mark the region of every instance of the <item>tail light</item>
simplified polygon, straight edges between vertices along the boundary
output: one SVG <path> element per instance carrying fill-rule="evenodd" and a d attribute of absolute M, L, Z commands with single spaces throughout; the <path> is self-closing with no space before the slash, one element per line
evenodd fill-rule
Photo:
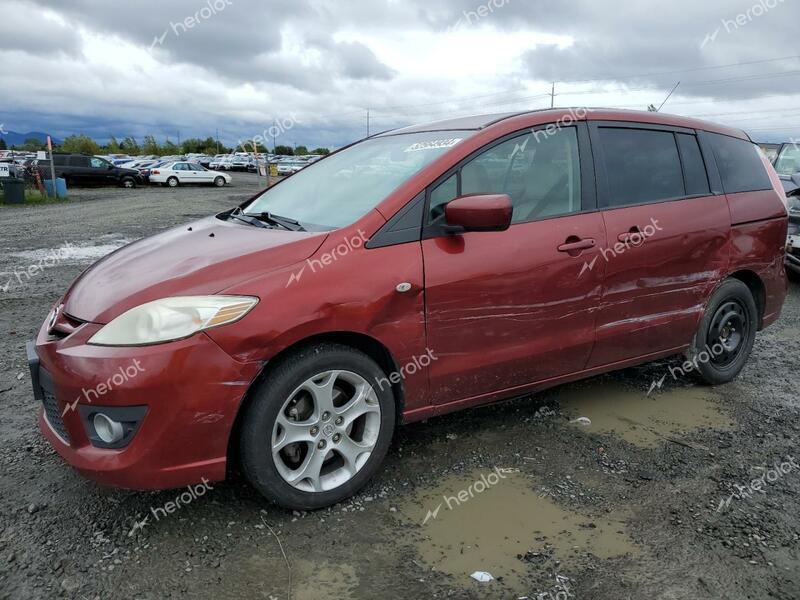
<path fill-rule="evenodd" d="M 158 170 L 153 170 L 151 173 L 155 175 L 159 175 L 160 173 L 160 171 Z"/>

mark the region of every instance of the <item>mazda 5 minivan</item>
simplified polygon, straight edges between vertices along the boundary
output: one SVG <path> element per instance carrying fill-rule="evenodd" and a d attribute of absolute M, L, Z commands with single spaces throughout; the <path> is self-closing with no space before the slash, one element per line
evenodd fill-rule
<path fill-rule="evenodd" d="M 79 472 L 99 482 L 132 489 L 161 489 L 222 480 L 234 460 L 261 494 L 285 507 L 314 510 L 354 494 L 380 467 L 397 426 L 672 355 L 685 354 L 708 384 L 728 383 L 744 367 L 758 331 L 777 320 L 788 288 L 783 264 L 788 221 L 785 198 L 778 176 L 745 133 L 705 122 L 657 113 L 563 109 L 456 119 L 386 132 L 351 145 L 311 165 L 232 210 L 140 240 L 109 255 L 85 271 L 55 305 L 28 351 L 35 395 L 42 403 L 40 429 L 60 455 Z"/>

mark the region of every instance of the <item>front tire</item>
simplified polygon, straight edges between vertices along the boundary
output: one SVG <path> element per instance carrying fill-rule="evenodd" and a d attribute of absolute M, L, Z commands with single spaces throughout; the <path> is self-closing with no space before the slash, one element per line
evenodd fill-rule
<path fill-rule="evenodd" d="M 226 179 L 220 176 L 215 178 L 213 184 L 217 187 L 223 187 L 226 183 Z"/>
<path fill-rule="evenodd" d="M 121 181 L 120 186 L 126 189 L 132 189 L 136 187 L 136 180 L 131 177 L 124 177 Z"/>
<path fill-rule="evenodd" d="M 355 494 L 376 473 L 390 446 L 395 424 L 395 403 L 392 390 L 384 373 L 377 363 L 364 353 L 343 345 L 326 343 L 308 347 L 282 360 L 254 390 L 243 415 L 240 444 L 243 469 L 251 484 L 265 497 L 288 509 L 312 510 L 330 506 Z"/>
<path fill-rule="evenodd" d="M 701 378 L 708 384 L 717 385 L 730 382 L 739 374 L 750 356 L 758 327 L 758 310 L 751 291 L 742 281 L 735 279 L 727 279 L 719 286 L 710 299 L 687 357 L 692 362 L 697 365 L 697 370 Z"/>

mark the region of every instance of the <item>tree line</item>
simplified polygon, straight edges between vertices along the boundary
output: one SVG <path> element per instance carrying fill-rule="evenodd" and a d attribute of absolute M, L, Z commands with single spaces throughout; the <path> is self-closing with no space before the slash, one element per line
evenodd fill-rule
<path fill-rule="evenodd" d="M 204 154 L 208 155 L 227 154 L 237 151 L 253 152 L 253 146 L 233 148 L 227 147 L 211 137 L 205 139 L 191 138 L 184 140 L 179 144 L 172 142 L 168 137 L 164 143 L 159 143 L 153 135 L 144 136 L 141 145 L 135 138 L 130 136 L 120 140 L 112 136 L 106 145 L 101 145 L 87 135 L 70 135 L 54 148 L 54 152 L 81 153 L 96 155 L 101 154 L 149 155 L 164 156 L 192 154 Z M 311 154 L 329 155 L 330 150 L 326 148 L 317 148 L 310 150 L 304 145 L 295 147 L 279 145 L 274 148 L 274 153 L 279 155 L 300 156 Z M 14 150 L 32 152 L 46 149 L 46 144 L 37 138 L 29 138 L 22 144 L 8 147 L 4 139 L 0 138 L 0 150 Z M 263 144 L 256 144 L 258 152 L 268 153 L 268 149 Z"/>

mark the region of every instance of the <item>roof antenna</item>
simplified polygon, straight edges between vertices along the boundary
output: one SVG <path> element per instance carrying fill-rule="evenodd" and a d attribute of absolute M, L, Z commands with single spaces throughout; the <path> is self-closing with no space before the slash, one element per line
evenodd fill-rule
<path fill-rule="evenodd" d="M 655 108 L 653 104 L 648 106 L 648 111 L 653 112 L 660 112 L 661 108 L 663 107 L 679 86 L 681 82 L 679 80 L 658 108 Z"/>

